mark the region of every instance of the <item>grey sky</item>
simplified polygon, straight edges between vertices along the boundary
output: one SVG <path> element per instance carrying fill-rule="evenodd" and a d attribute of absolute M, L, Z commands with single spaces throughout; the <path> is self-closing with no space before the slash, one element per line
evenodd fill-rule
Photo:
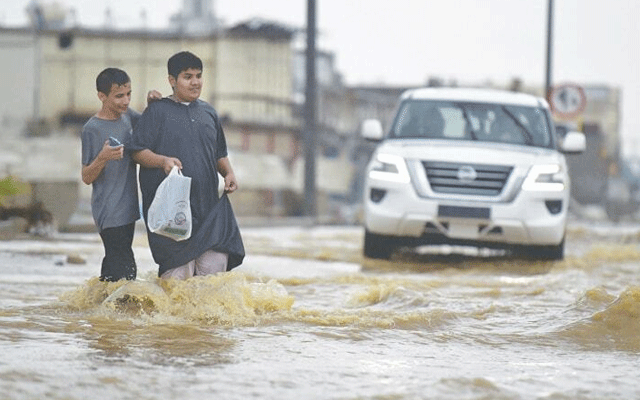
<path fill-rule="evenodd" d="M 545 62 L 547 0 L 449 0 L 445 1 L 383 0 L 317 0 L 317 14 L 322 46 L 336 54 L 337 67 L 349 84 L 374 83 L 421 85 L 430 75 L 465 83 L 477 83 L 489 80 L 500 83 L 519 77 L 527 84 L 544 84 Z M 623 101 L 621 132 L 625 138 L 625 152 L 640 153 L 640 23 L 640 0 L 555 0 L 553 64 L 553 79 L 555 83 L 601 84 L 622 87 Z M 138 0 L 132 8 L 130 0 L 57 0 L 62 4 L 76 8 L 79 24 L 93 26 L 103 25 L 105 7 L 111 7 L 116 27 L 141 26 L 141 10 L 146 9 L 148 27 L 160 28 L 167 25 L 169 16 L 178 11 L 183 0 Z M 254 17 L 260 17 L 302 27 L 306 24 L 306 0 L 215 0 L 216 13 L 229 24 Z M 30 0 L 1 0 L 0 23 L 9 25 L 26 24 L 25 9 Z"/>

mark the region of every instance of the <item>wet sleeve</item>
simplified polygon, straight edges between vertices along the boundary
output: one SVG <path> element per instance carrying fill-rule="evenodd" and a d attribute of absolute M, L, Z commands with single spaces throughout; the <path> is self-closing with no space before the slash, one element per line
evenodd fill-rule
<path fill-rule="evenodd" d="M 134 125 L 132 136 L 128 148 L 132 151 L 137 151 L 147 149 L 151 150 L 155 152 L 156 150 L 158 139 L 160 123 L 158 117 L 157 107 L 148 106 Z"/>

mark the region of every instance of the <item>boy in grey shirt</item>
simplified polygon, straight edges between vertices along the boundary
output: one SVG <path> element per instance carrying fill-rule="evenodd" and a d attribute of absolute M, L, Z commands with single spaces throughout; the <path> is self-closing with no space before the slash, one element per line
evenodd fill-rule
<path fill-rule="evenodd" d="M 128 142 L 140 114 L 128 108 L 131 98 L 131 82 L 126 72 L 116 68 L 107 68 L 97 76 L 96 85 L 102 108 L 84 124 L 82 135 L 82 179 L 85 184 L 92 184 L 92 213 L 105 249 L 105 255 L 102 261 L 100 280 L 107 281 L 117 281 L 121 279 L 136 280 L 137 269 L 132 248 L 132 244 L 136 222 L 140 217 L 135 163 L 123 144 Z"/>

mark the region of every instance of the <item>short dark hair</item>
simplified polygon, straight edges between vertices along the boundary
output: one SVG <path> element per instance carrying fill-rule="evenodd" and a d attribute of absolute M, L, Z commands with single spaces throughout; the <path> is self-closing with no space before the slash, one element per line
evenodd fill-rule
<path fill-rule="evenodd" d="M 168 61 L 168 73 L 172 76 L 177 79 L 178 75 L 182 72 L 187 70 L 191 68 L 203 71 L 203 65 L 201 59 L 192 53 L 186 51 L 182 51 L 171 56 Z"/>
<path fill-rule="evenodd" d="M 105 69 L 97 76 L 96 81 L 96 85 L 97 91 L 105 94 L 109 95 L 111 89 L 113 84 L 116 84 L 120 86 L 130 82 L 130 79 L 126 72 L 120 69 L 111 67 Z"/>

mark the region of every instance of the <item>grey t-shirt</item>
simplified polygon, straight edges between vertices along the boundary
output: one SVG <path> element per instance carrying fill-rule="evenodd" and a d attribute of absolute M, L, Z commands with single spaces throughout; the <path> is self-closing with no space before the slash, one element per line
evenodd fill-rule
<path fill-rule="evenodd" d="M 102 172 L 92 184 L 92 197 L 91 202 L 93 218 L 100 232 L 106 228 L 123 226 L 136 221 L 140 218 L 140 210 L 136 174 L 136 165 L 127 149 L 127 144 L 131 138 L 132 130 L 141 115 L 133 110 L 129 110 L 116 120 L 105 120 L 92 116 L 84 126 L 82 132 L 82 165 L 89 165 L 97 156 L 110 136 L 115 138 L 125 145 L 124 157 L 119 160 L 111 160 L 107 162 Z"/>

